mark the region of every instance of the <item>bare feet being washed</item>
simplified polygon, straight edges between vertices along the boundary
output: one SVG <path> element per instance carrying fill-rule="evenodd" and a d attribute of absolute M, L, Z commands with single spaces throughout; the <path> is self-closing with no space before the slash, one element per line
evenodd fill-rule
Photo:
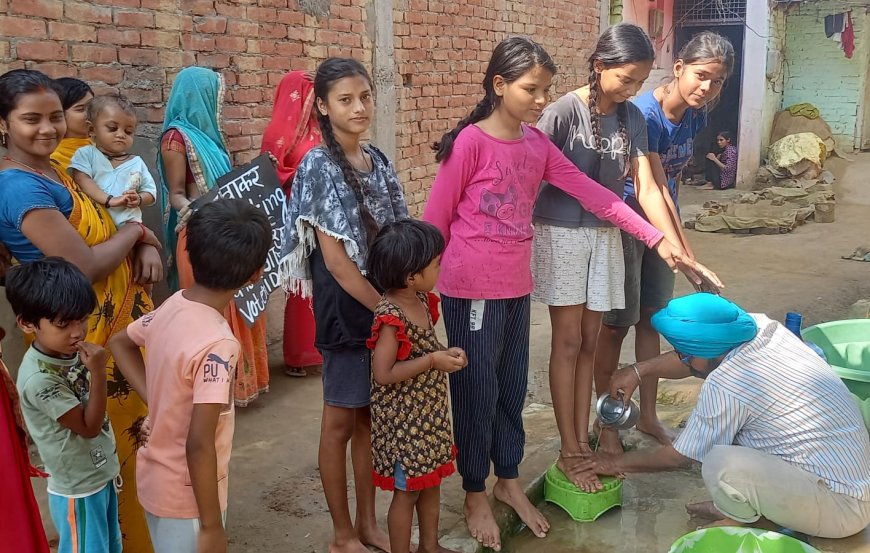
<path fill-rule="evenodd" d="M 550 528 L 549 523 L 543 515 L 530 501 L 524 492 L 519 483 L 518 479 L 502 479 L 500 478 L 494 486 L 494 495 L 497 499 L 513 508 L 521 519 L 536 537 L 543 538 L 545 537 Z"/>
<path fill-rule="evenodd" d="M 663 445 L 672 445 L 676 437 L 674 430 L 664 425 L 658 418 L 654 418 L 651 420 L 645 420 L 642 416 L 636 426 L 637 430 L 651 436 Z"/>
<path fill-rule="evenodd" d="M 361 543 L 375 548 L 387 553 L 391 553 L 389 537 L 388 534 L 376 526 L 369 528 L 359 528 L 360 541 Z"/>
<path fill-rule="evenodd" d="M 579 463 L 589 459 L 586 455 L 578 453 L 579 454 L 560 454 L 556 464 L 560 471 L 577 487 L 586 493 L 590 493 L 602 489 L 600 481 L 595 473 L 589 470 L 579 470 L 576 468 Z"/>
<path fill-rule="evenodd" d="M 490 504 L 487 497 L 486 492 L 466 492 L 466 496 L 464 506 L 464 513 L 467 526 L 471 535 L 480 543 L 485 547 L 491 548 L 499 552 L 501 548 L 500 535 L 500 530 L 494 518 Z"/>
<path fill-rule="evenodd" d="M 614 428 L 602 427 L 598 421 L 596 421 L 594 427 L 595 432 L 597 433 L 598 441 L 598 451 L 605 453 L 614 454 L 618 455 L 624 452 L 622 445 L 619 438 L 619 432 Z"/>

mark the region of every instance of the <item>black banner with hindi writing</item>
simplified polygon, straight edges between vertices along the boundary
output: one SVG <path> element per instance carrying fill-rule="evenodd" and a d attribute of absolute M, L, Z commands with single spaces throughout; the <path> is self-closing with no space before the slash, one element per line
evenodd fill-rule
<path fill-rule="evenodd" d="M 207 194 L 196 201 L 197 204 L 212 201 L 218 198 L 246 200 L 265 213 L 271 223 L 273 243 L 266 260 L 263 277 L 257 282 L 242 288 L 235 294 L 234 300 L 239 312 L 250 327 L 265 310 L 270 294 L 281 284 L 278 270 L 285 227 L 286 201 L 278 176 L 268 154 L 263 154 L 255 159 L 249 164 L 234 170 L 218 179 L 216 184 Z"/>

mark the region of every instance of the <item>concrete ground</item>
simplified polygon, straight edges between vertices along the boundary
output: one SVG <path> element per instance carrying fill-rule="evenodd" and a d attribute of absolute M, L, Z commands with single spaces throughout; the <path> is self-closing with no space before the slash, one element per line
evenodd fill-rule
<path fill-rule="evenodd" d="M 230 482 L 228 532 L 233 553 L 293 552 L 325 553 L 332 529 L 316 467 L 321 409 L 321 390 L 319 377 L 285 378 L 280 369 L 280 344 L 274 344 L 271 391 L 248 408 L 238 410 Z M 831 224 L 809 223 L 784 236 L 748 236 L 687 232 L 700 260 L 715 270 L 726 284 L 726 295 L 750 311 L 764 312 L 780 320 L 787 311 L 802 311 L 807 325 L 842 317 L 854 300 L 870 297 L 870 264 L 839 259 L 861 245 L 870 245 L 870 185 L 865 177 L 870 173 L 870 154 L 860 154 L 850 164 L 835 158 L 827 165 L 838 177 L 837 221 Z M 631 552 L 665 552 L 674 540 L 697 525 L 683 511 L 683 503 L 706 498 L 697 470 L 664 475 L 630 476 L 625 485 L 625 505 L 591 524 L 576 524 L 552 505 L 544 508 L 555 528 L 544 542 L 523 531 L 505 546 L 508 551 L 589 552 L 616 550 Z M 521 473 L 526 481 L 538 477 L 557 456 L 558 443 L 547 384 L 547 365 L 549 350 L 549 322 L 545 306 L 533 305 L 532 343 L 526 457 Z M 450 544 L 468 551 L 461 514 L 462 500 L 459 477 L 450 477 L 442 488 L 442 532 L 452 538 Z M 699 381 L 662 384 L 660 388 L 660 415 L 675 426 L 687 417 L 696 398 Z M 865 532 L 846 540 L 820 540 L 816 546 L 829 553 L 870 552 L 870 536 Z M 684 216 L 689 216 L 705 201 L 734 193 L 687 189 L 683 196 Z M 390 494 L 378 493 L 378 514 L 384 525 Z M 280 334 L 280 301 L 276 298 L 271 327 L 273 336 Z M 630 338 L 622 356 L 624 362 L 633 361 Z M 644 439 L 631 431 L 626 439 L 639 443 Z M 677 294 L 691 290 L 681 278 Z"/>

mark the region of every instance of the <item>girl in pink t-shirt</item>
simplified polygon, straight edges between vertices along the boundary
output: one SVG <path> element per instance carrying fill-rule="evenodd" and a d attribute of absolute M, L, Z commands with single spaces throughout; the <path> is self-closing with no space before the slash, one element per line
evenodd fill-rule
<path fill-rule="evenodd" d="M 498 479 L 493 494 L 512 507 L 535 534 L 542 538 L 550 528 L 547 521 L 525 496 L 518 482 L 518 466 L 523 456 L 524 436 L 521 414 L 527 390 L 530 320 L 532 209 L 543 179 L 562 189 L 599 218 L 610 221 L 657 251 L 673 268 L 680 264 L 692 265 L 682 248 L 673 244 L 611 192 L 587 177 L 556 148 L 545 134 L 525 124 L 536 122 L 549 98 L 549 86 L 557 68 L 542 47 L 526 38 L 512 37 L 498 44 L 488 65 L 483 86 L 486 94 L 473 111 L 435 145 L 436 159 L 441 162 L 423 217 L 441 230 L 447 242 L 437 287 L 442 296 L 449 345 L 467 351 L 469 367 L 450 376 L 455 435 L 458 449 L 458 467 L 466 493 L 465 510 L 469 532 L 485 546 L 500 548 L 499 530 L 486 497 L 485 481 L 492 461 Z"/>

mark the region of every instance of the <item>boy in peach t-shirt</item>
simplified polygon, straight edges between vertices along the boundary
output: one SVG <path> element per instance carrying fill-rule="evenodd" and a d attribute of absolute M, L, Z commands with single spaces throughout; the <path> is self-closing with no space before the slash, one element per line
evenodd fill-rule
<path fill-rule="evenodd" d="M 260 278 L 272 238 L 269 221 L 262 212 L 241 200 L 219 200 L 202 206 L 187 222 L 187 246 L 196 284 L 171 296 L 162 306 L 133 323 L 110 340 L 110 348 L 123 375 L 149 405 L 150 434 L 147 443 L 139 449 L 137 459 L 137 483 L 139 500 L 145 511 L 155 553 L 225 553 L 228 547 L 224 527 L 227 504 L 227 477 L 234 425 L 232 385 L 241 350 L 222 313 L 240 287 Z"/>

